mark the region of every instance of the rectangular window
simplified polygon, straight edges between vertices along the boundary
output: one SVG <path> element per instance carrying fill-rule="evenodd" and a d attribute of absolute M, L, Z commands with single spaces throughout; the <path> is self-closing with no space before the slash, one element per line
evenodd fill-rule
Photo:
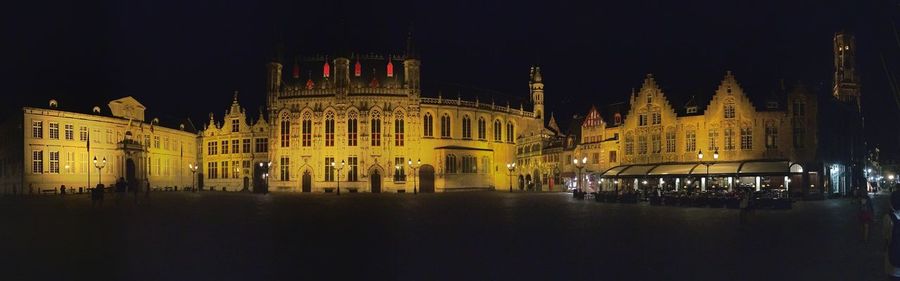
<path fill-rule="evenodd" d="M 222 142 L 221 140 L 221 154 L 228 154 L 229 152 L 228 142 L 227 140 L 223 140 Z"/>
<path fill-rule="evenodd" d="M 471 139 L 471 120 L 467 117 L 469 116 L 465 116 L 462 120 L 462 129 L 461 127 L 462 134 L 462 138 L 465 139 Z"/>
<path fill-rule="evenodd" d="M 724 133 L 724 140 L 725 150 L 734 150 L 734 142 L 733 137 L 734 139 L 734 133 L 732 128 L 725 128 Z"/>
<path fill-rule="evenodd" d="M 676 134 L 674 130 L 666 132 L 666 152 L 669 153 L 674 153 L 676 149 Z"/>
<path fill-rule="evenodd" d="M 653 123 L 652 124 L 656 125 L 661 124 L 661 114 L 658 112 L 654 112 L 652 115 L 653 119 L 652 120 Z"/>
<path fill-rule="evenodd" d="M 406 181 L 406 176 L 405 169 L 406 164 L 403 157 L 395 157 L 395 166 L 394 181 Z"/>
<path fill-rule="evenodd" d="M 251 153 L 251 139 L 247 138 L 242 140 L 242 153 Z"/>
<path fill-rule="evenodd" d="M 113 135 L 113 131 L 111 129 L 107 129 L 106 134 L 106 143 L 110 144 L 114 143 Z M 157 138 L 157 142 L 155 147 L 158 148 L 159 148 L 158 137 Z"/>
<path fill-rule="evenodd" d="M 718 133 L 716 129 L 709 129 L 708 134 L 708 144 L 709 142 L 708 150 L 713 151 L 718 149 L 717 141 L 718 135 Z"/>
<path fill-rule="evenodd" d="M 65 128 L 65 139 L 68 140 L 74 140 L 74 125 L 70 124 L 66 124 L 64 128 Z"/>
<path fill-rule="evenodd" d="M 240 162 L 238 161 L 232 161 L 232 171 L 231 169 L 232 174 L 232 178 L 235 179 L 239 178 L 240 170 L 239 166 Z"/>
<path fill-rule="evenodd" d="M 311 139 L 312 133 L 311 135 L 312 127 L 312 121 L 309 119 L 303 119 L 302 122 L 301 130 L 302 136 L 302 146 L 305 147 L 310 147 L 312 138 Z M 282 147 L 287 147 L 284 145 L 282 145 Z"/>
<path fill-rule="evenodd" d="M 654 133 L 651 135 L 652 147 L 652 153 L 660 153 L 661 151 L 661 135 L 658 133 Z"/>
<path fill-rule="evenodd" d="M 735 110 L 734 105 L 728 104 L 724 106 L 724 117 L 728 119 L 735 118 Z"/>
<path fill-rule="evenodd" d="M 258 153 L 264 153 L 268 152 L 268 139 L 266 138 L 257 138 L 255 139 L 256 143 L 255 152 Z"/>
<path fill-rule="evenodd" d="M 332 157 L 325 157 L 325 167 L 324 169 L 325 181 L 330 182 L 334 181 L 335 179 L 335 167 L 331 164 L 339 165 L 339 163 L 335 163 L 334 158 Z"/>
<path fill-rule="evenodd" d="M 207 174 L 207 178 L 210 179 L 214 179 L 218 178 L 218 171 L 217 166 L 218 168 L 218 163 L 216 162 L 209 162 L 208 165 Z"/>
<path fill-rule="evenodd" d="M 76 170 L 75 163 L 75 153 L 73 152 L 67 152 L 66 155 L 66 171 L 64 171 L 68 174 L 74 174 Z"/>
<path fill-rule="evenodd" d="M 159 149 L 160 147 L 160 137 L 158 136 L 154 136 L 153 139 L 153 147 Z M 223 153 L 225 150 L 227 149 L 223 149 Z"/>
<path fill-rule="evenodd" d="M 59 139 L 59 125 L 58 123 L 50 122 L 48 132 L 49 130 L 49 139 Z"/>
<path fill-rule="evenodd" d="M 231 148 L 232 153 L 240 153 L 240 140 L 236 139 L 232 140 L 231 139 L 232 150 Z"/>
<path fill-rule="evenodd" d="M 232 132 L 239 132 L 240 124 L 239 119 L 233 119 L 232 122 Z"/>
<path fill-rule="evenodd" d="M 80 126 L 79 133 L 79 140 L 82 141 L 87 141 L 88 139 L 88 128 L 85 126 Z"/>
<path fill-rule="evenodd" d="M 371 146 L 380 146 L 381 144 L 381 124 L 380 119 L 377 119 L 373 118 L 370 125 L 371 131 Z"/>
<path fill-rule="evenodd" d="M 31 151 L 31 172 L 37 174 L 43 174 L 44 172 L 44 151 L 42 150 L 33 150 L 35 151 Z"/>
<path fill-rule="evenodd" d="M 395 131 L 394 137 L 395 141 L 395 146 L 401 147 L 404 146 L 405 142 L 405 136 L 404 119 L 400 118 L 396 118 L 395 121 L 394 127 Z"/>
<path fill-rule="evenodd" d="M 686 151 L 691 152 L 695 151 L 696 149 L 696 131 L 691 130 L 693 131 L 688 131 L 686 135 Z"/>
<path fill-rule="evenodd" d="M 766 129 L 766 148 L 769 149 L 777 149 L 777 128 L 773 126 L 767 126 Z"/>
<path fill-rule="evenodd" d="M 251 162 L 248 160 L 243 160 L 242 163 L 242 167 L 244 171 L 243 171 L 244 173 L 249 175 L 251 166 Z"/>
<path fill-rule="evenodd" d="M 647 138 L 646 135 L 641 135 L 639 136 L 638 137 L 638 154 L 647 154 L 648 150 Z"/>
<path fill-rule="evenodd" d="M 647 115 L 645 114 L 640 114 L 639 117 L 639 126 L 644 126 L 648 125 Z"/>
<path fill-rule="evenodd" d="M 59 172 L 59 152 L 57 151 L 50 151 L 49 154 L 49 173 L 54 174 L 58 174 Z"/>
<path fill-rule="evenodd" d="M 43 138 L 43 122 L 41 121 L 32 121 L 32 134 L 33 138 L 39 138 L 37 139 Z"/>
<path fill-rule="evenodd" d="M 207 149 L 208 155 L 216 155 L 217 153 L 217 142 L 215 141 L 211 141 L 213 142 L 208 142 L 208 146 Z"/>
<path fill-rule="evenodd" d="M 609 151 L 609 162 L 612 163 L 616 163 L 617 161 L 617 151 Z"/>
<path fill-rule="evenodd" d="M 289 181 L 290 179 L 290 158 L 287 156 L 281 156 L 280 163 L 280 180 L 283 181 Z"/>
<path fill-rule="evenodd" d="M 752 150 L 752 128 L 741 128 L 741 149 L 744 150 Z"/>
<path fill-rule="evenodd" d="M 221 164 L 221 178 L 226 179 L 228 178 L 229 172 L 229 162 L 227 161 L 222 161 Z"/>
<path fill-rule="evenodd" d="M 348 157 L 348 163 L 349 167 L 347 173 L 347 181 L 353 182 L 358 180 L 358 175 L 357 171 L 358 163 L 358 158 L 356 157 Z"/>
<path fill-rule="evenodd" d="M 625 139 L 625 151 L 626 155 L 633 155 L 634 153 L 634 139 L 632 135 L 628 134 L 626 134 Z"/>
<path fill-rule="evenodd" d="M 599 164 L 600 162 L 600 154 L 598 153 L 592 153 L 592 164 Z"/>
<path fill-rule="evenodd" d="M 348 146 L 357 146 L 358 140 L 358 122 L 356 118 L 355 117 L 350 119 L 349 119 L 347 123 L 348 135 Z"/>

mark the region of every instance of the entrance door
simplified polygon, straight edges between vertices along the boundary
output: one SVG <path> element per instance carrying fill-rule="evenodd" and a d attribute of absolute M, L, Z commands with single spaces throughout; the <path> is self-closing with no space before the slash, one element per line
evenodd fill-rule
<path fill-rule="evenodd" d="M 419 192 L 424 193 L 433 193 L 434 191 L 435 171 L 433 166 L 429 165 L 423 165 L 419 170 L 418 178 Z"/>
<path fill-rule="evenodd" d="M 250 183 L 249 177 L 246 177 L 246 175 L 243 179 L 243 191 L 248 191 L 249 189 L 249 181 Z"/>
<path fill-rule="evenodd" d="M 126 164 L 126 170 L 125 177 L 126 183 L 129 188 L 136 188 L 140 186 L 137 181 L 136 176 L 136 167 L 134 161 L 131 159 L 127 159 Z"/>
<path fill-rule="evenodd" d="M 302 192 L 311 192 L 311 186 L 312 182 L 310 173 L 309 171 L 305 171 L 302 178 Z"/>
<path fill-rule="evenodd" d="M 380 193 L 381 191 L 381 176 L 378 172 L 377 170 L 374 170 L 370 176 L 370 180 L 371 190 L 372 193 Z"/>

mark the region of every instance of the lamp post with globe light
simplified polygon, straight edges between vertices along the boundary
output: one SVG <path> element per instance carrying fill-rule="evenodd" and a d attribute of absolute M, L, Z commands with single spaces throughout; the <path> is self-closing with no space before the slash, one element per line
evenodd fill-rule
<path fill-rule="evenodd" d="M 192 192 L 196 192 L 197 191 L 195 186 L 194 184 L 196 177 L 195 175 L 199 167 L 195 164 L 192 163 L 188 165 L 190 170 L 192 174 L 192 183 L 191 190 Z"/>
<path fill-rule="evenodd" d="M 513 178 L 512 180 L 513 174 L 513 173 L 515 170 L 516 166 L 515 162 L 511 163 L 507 163 L 506 166 L 508 171 L 509 181 L 509 192 L 513 192 L 512 184 Z"/>
<path fill-rule="evenodd" d="M 586 156 L 579 160 L 580 159 L 573 159 L 573 163 L 578 170 L 578 172 L 576 175 L 576 190 L 583 190 L 582 184 L 583 170 L 587 162 L 587 158 Z"/>
<path fill-rule="evenodd" d="M 94 166 L 98 169 L 98 185 L 102 185 L 102 172 L 101 174 L 102 169 L 106 166 L 107 161 L 105 157 L 102 160 L 102 162 L 98 162 L 98 160 L 95 155 L 93 162 Z"/>
<path fill-rule="evenodd" d="M 417 160 L 415 165 L 413 165 L 413 163 L 411 159 L 407 161 L 409 166 L 413 171 L 414 183 L 414 194 L 417 194 L 417 169 L 421 166 L 421 162 L 420 159 Z"/>
<path fill-rule="evenodd" d="M 336 163 L 335 162 L 331 162 L 331 165 L 332 169 L 336 169 L 338 173 L 337 174 L 337 188 L 336 195 L 340 196 L 340 185 L 341 171 L 344 167 L 345 166 L 345 162 L 343 159 L 340 164 L 340 167 L 336 167 Z"/>
<path fill-rule="evenodd" d="M 713 165 L 714 163 L 718 158 L 719 156 L 717 148 L 714 152 L 713 157 L 713 161 L 709 161 L 705 162 L 703 160 L 703 156 L 702 150 L 698 151 L 698 160 L 702 165 L 706 166 L 706 182 L 701 185 L 702 191 L 706 191 L 706 184 L 710 182 L 709 175 L 709 166 Z"/>

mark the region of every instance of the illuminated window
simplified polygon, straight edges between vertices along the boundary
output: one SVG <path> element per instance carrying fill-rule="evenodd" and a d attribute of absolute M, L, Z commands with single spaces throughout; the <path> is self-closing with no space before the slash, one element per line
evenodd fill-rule
<path fill-rule="evenodd" d="M 471 139 L 471 121 L 470 119 L 467 115 L 463 117 L 462 124 L 462 138 L 465 139 Z"/>
<path fill-rule="evenodd" d="M 713 128 L 714 129 L 709 129 L 708 134 L 708 144 L 709 142 L 708 150 L 713 151 L 718 149 L 717 141 L 718 135 L 718 134 L 717 130 Z"/>
<path fill-rule="evenodd" d="M 59 139 L 59 125 L 58 123 L 50 122 L 48 132 L 49 130 L 49 138 L 52 139 Z"/>
<path fill-rule="evenodd" d="M 778 131 L 774 124 L 767 124 L 766 129 L 766 148 L 769 149 L 777 149 L 777 139 Z"/>
<path fill-rule="evenodd" d="M 628 155 L 633 155 L 634 153 L 634 137 L 632 133 L 628 132 L 625 137 L 625 154 Z"/>
<path fill-rule="evenodd" d="M 354 67 L 354 74 L 356 77 L 360 77 L 361 75 L 361 65 L 358 59 L 357 60 Z"/>
<path fill-rule="evenodd" d="M 231 141 L 232 149 L 232 153 L 240 153 L 240 140 L 236 139 L 232 140 Z"/>
<path fill-rule="evenodd" d="M 233 119 L 232 122 L 232 132 L 239 132 L 240 124 L 238 119 Z"/>
<path fill-rule="evenodd" d="M 347 126 L 348 132 L 348 146 L 357 146 L 358 140 L 358 112 L 352 111 L 348 116 Z"/>
<path fill-rule="evenodd" d="M 218 178 L 218 163 L 216 162 L 209 162 L 207 165 L 207 178 L 210 179 L 214 179 Z"/>
<path fill-rule="evenodd" d="M 638 138 L 638 154 L 647 154 L 648 150 L 647 139 L 646 135 L 639 135 Z"/>
<path fill-rule="evenodd" d="M 325 157 L 325 165 L 324 169 L 325 181 L 327 182 L 331 182 L 335 180 L 335 167 L 331 165 L 333 162 L 335 165 L 340 165 L 340 163 L 334 163 L 334 162 L 335 162 L 333 157 Z"/>
<path fill-rule="evenodd" d="M 733 104 L 726 104 L 724 107 L 724 112 L 725 118 L 734 118 L 735 116 L 735 109 Z"/>
<path fill-rule="evenodd" d="M 394 68 L 392 63 L 389 59 L 387 66 L 387 77 L 393 77 L 394 73 Z"/>
<path fill-rule="evenodd" d="M 494 125 L 494 141 L 499 142 L 502 140 L 502 130 L 501 123 L 499 120 L 495 120 Z"/>
<path fill-rule="evenodd" d="M 325 116 L 325 146 L 334 146 L 334 142 L 335 138 L 334 134 L 335 132 L 335 128 L 334 111 L 328 111 Z"/>
<path fill-rule="evenodd" d="M 33 138 L 42 138 L 43 136 L 43 125 L 42 121 L 32 121 L 32 134 Z"/>
<path fill-rule="evenodd" d="M 513 126 L 512 122 L 507 122 L 507 129 L 506 134 L 507 134 L 506 138 L 508 143 L 513 143 L 515 134 L 514 131 L 514 124 Z"/>
<path fill-rule="evenodd" d="M 247 138 L 242 140 L 242 153 L 251 153 L 251 139 Z"/>
<path fill-rule="evenodd" d="M 483 118 L 479 118 L 478 121 L 478 139 L 481 140 L 485 140 L 486 136 L 486 122 Z"/>
<path fill-rule="evenodd" d="M 306 112 L 302 117 L 301 126 L 301 146 L 306 147 L 310 147 L 312 142 L 312 133 L 311 135 L 312 127 L 312 115 L 310 112 Z"/>
<path fill-rule="evenodd" d="M 354 181 L 358 181 L 358 158 L 356 157 L 348 157 L 348 166 L 347 177 L 347 181 L 353 182 Z"/>
<path fill-rule="evenodd" d="M 616 163 L 617 161 L 617 152 L 615 151 L 609 151 L 609 162 L 612 163 Z"/>
<path fill-rule="evenodd" d="M 696 151 L 696 131 L 692 130 L 689 130 L 686 134 L 686 151 L 691 152 Z"/>
<path fill-rule="evenodd" d="M 283 181 L 289 181 L 290 179 L 290 158 L 287 156 L 281 156 L 280 161 L 280 180 Z"/>
<path fill-rule="evenodd" d="M 330 66 L 328 62 L 326 61 L 323 66 L 323 77 L 327 78 L 330 77 Z"/>
<path fill-rule="evenodd" d="M 40 174 L 43 173 L 43 151 L 41 150 L 34 150 L 32 153 L 32 172 L 36 174 Z"/>
<path fill-rule="evenodd" d="M 380 112 L 376 111 L 373 111 L 371 118 L 370 126 L 371 130 L 371 146 L 381 146 L 381 125 Z"/>
<path fill-rule="evenodd" d="M 669 153 L 674 153 L 676 149 L 676 133 L 674 129 L 671 129 L 666 132 L 666 152 Z"/>
<path fill-rule="evenodd" d="M 405 138 L 404 117 L 402 112 L 397 112 L 395 115 L 394 130 L 394 134 L 395 146 L 404 146 Z"/>
<path fill-rule="evenodd" d="M 289 113 L 284 113 L 281 117 L 280 127 L 281 131 L 280 138 L 280 147 L 290 147 L 290 117 Z"/>
<path fill-rule="evenodd" d="M 426 137 L 433 137 L 433 116 L 429 113 L 425 113 L 424 117 L 423 118 L 423 135 Z"/>
<path fill-rule="evenodd" d="M 729 127 L 724 129 L 724 140 L 725 150 L 734 150 L 734 134 L 733 129 Z"/>
<path fill-rule="evenodd" d="M 57 151 L 50 151 L 49 154 L 49 173 L 54 174 L 58 174 L 59 172 L 59 163 L 60 161 L 59 156 L 59 152 Z"/>
<path fill-rule="evenodd" d="M 393 179 L 395 181 L 406 181 L 406 174 L 405 169 L 406 163 L 404 158 L 402 157 L 395 157 L 395 167 L 399 167 L 399 169 L 395 169 L 395 171 Z"/>
<path fill-rule="evenodd" d="M 68 140 L 74 140 L 74 126 L 71 124 L 66 124 L 64 128 L 65 128 L 65 139 Z"/>
<path fill-rule="evenodd" d="M 218 142 L 216 141 L 210 141 L 212 142 L 208 142 L 208 146 L 207 149 L 208 155 L 216 155 L 217 153 L 217 146 Z"/>
<path fill-rule="evenodd" d="M 441 118 L 441 137 L 444 138 L 450 138 L 450 125 L 451 125 L 450 121 L 450 117 L 446 114 L 444 114 Z"/>
<path fill-rule="evenodd" d="M 750 127 L 744 127 L 742 128 L 741 129 L 741 149 L 744 150 L 752 150 L 752 128 Z"/>
<path fill-rule="evenodd" d="M 263 153 L 268 152 L 268 138 L 256 138 L 255 143 L 256 141 L 255 152 L 258 153 Z"/>

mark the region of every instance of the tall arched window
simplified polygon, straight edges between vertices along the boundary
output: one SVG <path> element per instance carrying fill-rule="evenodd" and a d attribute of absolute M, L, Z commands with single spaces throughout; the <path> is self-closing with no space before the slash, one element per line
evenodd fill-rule
<path fill-rule="evenodd" d="M 423 135 L 426 137 L 433 137 L 433 116 L 429 113 L 425 113 L 424 117 L 423 118 Z"/>
<path fill-rule="evenodd" d="M 286 112 L 282 114 L 281 119 L 281 147 L 289 147 L 290 145 L 290 114 Z"/>
<path fill-rule="evenodd" d="M 371 132 L 371 146 L 381 146 L 381 119 L 380 112 L 374 110 L 371 114 L 371 120 L 370 124 Z"/>
<path fill-rule="evenodd" d="M 468 115 L 463 116 L 462 125 L 462 138 L 465 139 L 471 139 L 471 121 Z"/>
<path fill-rule="evenodd" d="M 456 159 L 455 155 L 451 154 L 448 154 L 445 158 L 445 173 L 457 173 L 457 166 Z"/>
<path fill-rule="evenodd" d="M 445 114 L 441 116 L 441 137 L 444 138 L 449 138 L 451 137 L 450 130 L 450 126 L 451 124 L 449 115 Z"/>
<path fill-rule="evenodd" d="M 311 147 L 312 115 L 310 112 L 307 112 L 303 115 L 301 132 L 302 134 L 302 147 Z"/>
<path fill-rule="evenodd" d="M 502 141 L 502 126 L 500 121 L 499 120 L 495 120 L 494 125 L 494 140 L 495 142 L 499 142 Z"/>
<path fill-rule="evenodd" d="M 348 139 L 348 146 L 357 146 L 358 140 L 358 113 L 352 110 L 348 115 L 347 125 Z"/>
<path fill-rule="evenodd" d="M 325 146 L 334 146 L 334 139 L 335 127 L 334 112 L 329 110 L 325 115 Z"/>
<path fill-rule="evenodd" d="M 404 146 L 404 130 L 405 132 L 404 123 L 404 117 L 402 112 L 396 112 L 395 115 L 394 130 L 394 134 L 395 146 Z"/>
<path fill-rule="evenodd" d="M 486 136 L 486 123 L 484 119 L 485 118 L 479 118 L 478 121 L 478 139 L 481 140 L 485 140 Z"/>
<path fill-rule="evenodd" d="M 507 122 L 507 134 L 506 141 L 510 143 L 513 143 L 515 134 L 514 131 L 514 126 L 512 122 Z"/>

